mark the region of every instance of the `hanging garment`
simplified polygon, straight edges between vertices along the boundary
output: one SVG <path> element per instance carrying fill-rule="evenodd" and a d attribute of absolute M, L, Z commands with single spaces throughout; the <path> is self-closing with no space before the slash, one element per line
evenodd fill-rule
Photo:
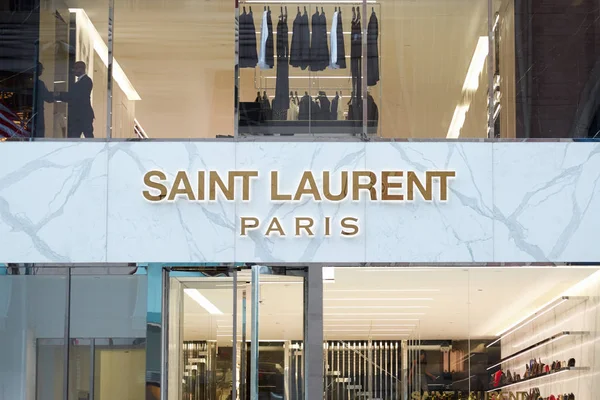
<path fill-rule="evenodd" d="M 254 68 L 258 62 L 257 47 L 255 27 L 252 10 L 248 13 L 244 12 L 239 19 L 240 34 L 239 38 L 240 42 L 240 68 Z"/>
<path fill-rule="evenodd" d="M 346 61 L 345 44 L 343 30 L 342 16 L 341 7 L 338 13 L 338 20 L 336 33 L 337 35 L 337 47 L 336 45 L 337 53 L 337 61 L 336 63 L 340 69 L 346 69 L 347 67 Z"/>
<path fill-rule="evenodd" d="M 339 67 L 337 64 L 338 55 L 337 54 L 337 35 L 338 15 L 338 11 L 335 11 L 332 18 L 332 23 L 330 37 L 330 44 L 331 48 L 329 68 L 332 69 L 338 69 Z"/>
<path fill-rule="evenodd" d="M 351 68 L 353 97 L 352 97 L 351 101 L 353 105 L 353 109 L 352 118 L 350 118 L 350 113 L 348 119 L 356 119 L 360 105 L 358 103 L 362 102 L 362 43 L 361 22 L 359 17 L 352 21 L 351 36 Z"/>
<path fill-rule="evenodd" d="M 311 97 L 307 94 L 300 99 L 299 109 L 298 120 L 309 120 L 310 115 L 312 106 L 311 103 L 313 103 Z"/>
<path fill-rule="evenodd" d="M 312 32 L 310 54 L 310 65 L 311 71 L 322 71 L 326 69 L 329 64 L 329 47 L 327 41 L 327 21 L 324 13 L 319 14 L 317 11 L 312 17 Z"/>
<path fill-rule="evenodd" d="M 370 95 L 372 94 L 368 94 L 367 99 L 367 119 L 370 123 L 374 123 L 376 127 L 378 124 L 379 118 L 379 114 L 378 107 L 374 100 L 374 98 Z"/>
<path fill-rule="evenodd" d="M 261 112 L 263 113 L 264 119 L 262 120 L 269 121 L 273 119 L 273 111 L 271 107 L 271 104 L 268 98 L 263 96 L 262 100 L 261 101 Z"/>
<path fill-rule="evenodd" d="M 330 119 L 333 120 L 337 120 L 338 118 L 338 112 L 339 100 L 339 96 L 337 95 L 332 99 L 331 104 Z"/>
<path fill-rule="evenodd" d="M 282 110 L 287 112 L 289 108 L 289 44 L 287 18 L 286 16 L 281 16 L 277 26 L 277 66 L 276 89 L 275 97 L 272 104 L 274 112 L 274 115 L 283 116 Z"/>
<path fill-rule="evenodd" d="M 343 120 L 345 119 L 344 114 L 344 108 L 341 106 L 342 104 L 340 100 L 338 103 L 337 114 L 337 120 Z M 341 100 L 341 98 L 339 99 Z"/>
<path fill-rule="evenodd" d="M 272 113 L 273 117 L 272 117 L 274 121 L 285 121 L 287 120 L 288 110 L 284 110 L 278 109 L 280 110 L 273 109 Z"/>
<path fill-rule="evenodd" d="M 303 71 L 309 66 L 310 60 L 310 43 L 311 39 L 307 12 L 305 11 L 303 15 L 298 13 L 294 22 L 290 60 L 290 65 L 301 68 Z"/>
<path fill-rule="evenodd" d="M 331 118 L 331 103 L 329 99 L 328 99 L 326 95 L 320 95 L 318 98 L 319 104 L 318 102 L 319 108 L 317 115 L 317 120 L 330 120 Z"/>
<path fill-rule="evenodd" d="M 261 35 L 260 42 L 261 44 L 259 54 L 258 62 L 258 66 L 262 69 L 269 69 L 269 67 L 266 63 L 267 42 L 269 34 L 268 30 L 267 17 L 267 11 L 264 11 L 263 14 L 261 26 Z"/>
<path fill-rule="evenodd" d="M 317 71 L 318 65 L 318 60 L 320 51 L 319 48 L 320 26 L 320 20 L 319 16 L 318 11 L 311 16 L 311 25 L 312 33 L 311 37 L 310 54 L 310 71 Z"/>
<path fill-rule="evenodd" d="M 367 86 L 375 86 L 380 80 L 379 61 L 378 36 L 378 20 L 374 11 L 371 15 L 368 25 L 367 40 L 368 51 L 367 54 Z"/>
<path fill-rule="evenodd" d="M 309 119 L 313 121 L 319 119 L 320 107 L 317 103 L 316 101 L 312 100 L 311 102 L 310 108 L 311 108 L 310 118 Z"/>
<path fill-rule="evenodd" d="M 296 98 L 292 98 L 291 100 L 290 98 L 290 106 L 287 118 L 288 121 L 293 121 L 298 120 L 299 106 L 297 101 Z"/>
<path fill-rule="evenodd" d="M 302 44 L 301 39 L 301 24 L 302 16 L 299 10 L 293 22 L 293 28 L 291 45 L 290 50 L 290 65 L 294 67 L 301 67 L 301 48 Z"/>
<path fill-rule="evenodd" d="M 274 62 L 274 42 L 273 27 L 270 9 L 267 13 L 267 23 L 268 35 L 266 45 L 266 52 L 265 61 L 269 68 L 273 68 L 275 63 Z"/>

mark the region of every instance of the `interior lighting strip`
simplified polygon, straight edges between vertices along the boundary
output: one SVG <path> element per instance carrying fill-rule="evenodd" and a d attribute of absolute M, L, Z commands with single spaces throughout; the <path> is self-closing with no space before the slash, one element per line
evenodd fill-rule
<path fill-rule="evenodd" d="M 562 296 L 552 301 L 525 318 L 510 327 L 499 333 L 500 337 L 486 346 L 488 348 L 517 331 L 559 306 L 565 302 L 571 300 L 583 300 L 588 298 L 586 297 L 578 297 Z"/>
<path fill-rule="evenodd" d="M 489 370 L 506 362 L 515 359 L 532 350 L 540 348 L 571 335 L 583 335 L 588 332 L 573 332 L 565 331 L 532 345 L 509 356 L 501 360 L 497 363 L 487 368 Z"/>
<path fill-rule="evenodd" d="M 223 313 L 212 303 L 205 297 L 196 289 L 186 288 L 188 289 L 184 289 L 184 293 L 195 301 L 208 312 L 213 315 L 222 315 Z"/>
<path fill-rule="evenodd" d="M 82 31 L 88 34 L 93 44 L 94 49 L 101 59 L 104 65 L 108 68 L 108 48 L 106 44 L 84 10 L 80 8 L 69 8 L 69 12 L 74 13 L 79 21 L 83 23 Z M 126 95 L 129 100 L 134 101 L 141 100 L 141 98 L 137 92 L 121 67 L 115 58 L 113 58 L 113 78 Z M 94 66 L 88 66 L 88 68 L 92 68 Z"/>

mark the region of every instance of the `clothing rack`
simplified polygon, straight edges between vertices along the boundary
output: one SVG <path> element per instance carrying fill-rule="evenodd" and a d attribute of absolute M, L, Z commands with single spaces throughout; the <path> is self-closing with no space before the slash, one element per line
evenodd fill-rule
<path fill-rule="evenodd" d="M 382 62 L 382 4 L 376 0 L 368 0 L 366 11 L 361 0 L 350 1 L 342 3 L 334 1 L 316 1 L 312 3 L 280 1 L 239 0 L 239 14 L 252 12 L 254 18 L 254 33 L 259 44 L 261 39 L 260 20 L 264 11 L 269 11 L 273 21 L 272 33 L 276 44 L 278 32 L 276 26 L 284 15 L 287 19 L 288 30 L 287 35 L 290 39 L 294 36 L 293 27 L 293 22 L 298 14 L 297 7 L 303 15 L 305 10 L 309 17 L 310 35 L 312 39 L 313 33 L 311 17 L 315 12 L 315 6 L 317 12 L 326 16 L 326 29 L 321 30 L 320 35 L 325 31 L 327 36 L 327 43 L 331 41 L 332 17 L 335 11 L 341 11 L 344 28 L 349 28 L 354 9 L 360 14 L 362 41 L 366 50 L 368 25 L 372 13 L 376 13 L 378 20 L 377 33 L 379 37 L 377 57 L 379 61 L 379 79 L 376 85 L 358 89 L 358 95 L 354 95 L 355 82 L 352 75 L 350 62 L 353 58 L 351 35 L 355 32 L 354 28 L 338 30 L 345 38 L 345 52 L 343 56 L 348 62 L 346 69 L 323 69 L 315 71 L 310 68 L 306 69 L 301 69 L 296 66 L 290 66 L 286 75 L 289 82 L 287 89 L 291 91 L 297 91 L 300 98 L 307 92 L 311 98 L 318 98 L 318 91 L 325 91 L 329 99 L 335 98 L 335 91 L 346 93 L 338 98 L 343 99 L 344 109 L 348 99 L 361 99 L 361 109 L 366 119 L 368 97 L 377 104 L 381 104 L 382 96 Z M 275 99 L 278 78 L 277 63 L 269 69 L 254 67 L 254 80 L 253 89 L 261 93 L 266 92 L 269 100 Z M 368 134 L 377 133 L 377 125 L 369 126 Z M 363 65 L 367 63 L 367 53 L 363 52 L 360 57 Z M 366 86 L 367 74 L 363 68 L 362 79 Z M 275 62 L 278 58 L 277 47 L 275 44 L 274 51 Z M 286 6 L 287 10 L 284 13 L 280 6 Z"/>

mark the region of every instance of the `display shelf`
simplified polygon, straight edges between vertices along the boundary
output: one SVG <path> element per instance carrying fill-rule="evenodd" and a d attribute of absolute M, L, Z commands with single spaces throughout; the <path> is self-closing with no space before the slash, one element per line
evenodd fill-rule
<path fill-rule="evenodd" d="M 554 376 L 569 372 L 578 371 L 587 371 L 591 368 L 587 367 L 568 367 L 557 371 L 543 374 L 523 379 L 517 382 L 514 382 L 491 389 L 486 391 L 487 393 L 499 391 L 506 388 L 533 382 L 550 377 L 554 377 Z"/>
<path fill-rule="evenodd" d="M 542 308 L 531 314 L 510 328 L 506 329 L 497 339 L 487 345 L 486 349 L 497 343 L 501 340 L 511 335 L 540 317 L 564 304 L 574 305 L 572 304 L 585 301 L 589 298 L 585 296 L 561 296 L 542 307 Z"/>
<path fill-rule="evenodd" d="M 487 368 L 488 371 L 506 362 L 516 359 L 525 354 L 536 349 L 538 349 L 558 340 L 571 336 L 582 336 L 590 333 L 589 332 L 583 331 L 563 331 L 552 336 L 548 338 L 544 339 L 525 348 L 506 357 L 502 359 L 497 363 Z"/>

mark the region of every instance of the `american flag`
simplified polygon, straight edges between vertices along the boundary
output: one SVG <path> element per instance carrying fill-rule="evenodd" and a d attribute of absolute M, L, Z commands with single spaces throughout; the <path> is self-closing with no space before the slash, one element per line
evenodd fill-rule
<path fill-rule="evenodd" d="M 21 126 L 22 122 L 20 118 L 12 111 L 0 100 L 0 141 L 3 138 L 25 138 L 29 137 L 29 133 L 26 129 Z"/>

